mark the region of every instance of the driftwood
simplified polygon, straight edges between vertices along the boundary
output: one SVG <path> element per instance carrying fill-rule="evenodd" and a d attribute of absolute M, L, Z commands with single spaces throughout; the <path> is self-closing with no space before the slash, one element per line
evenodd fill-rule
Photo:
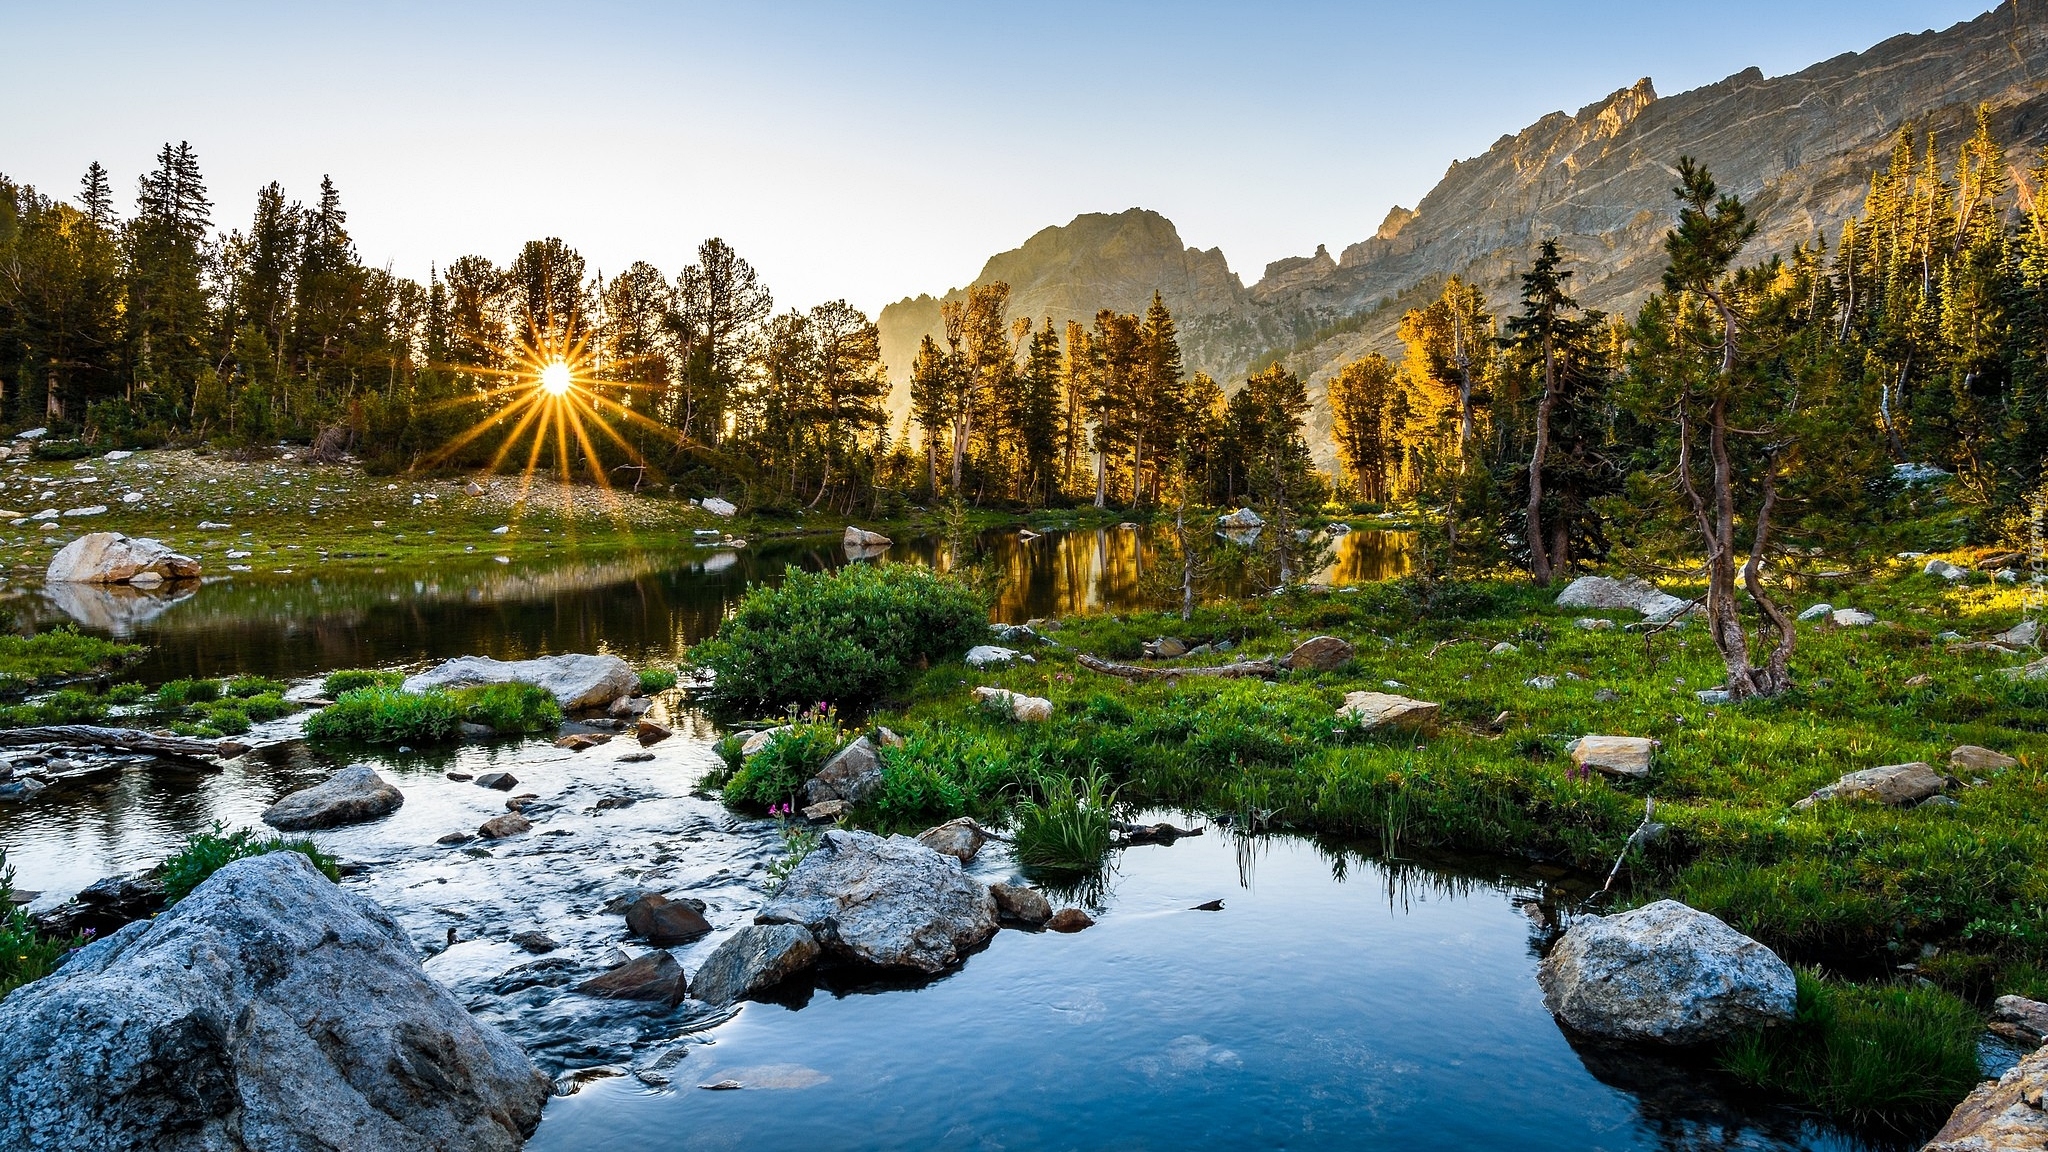
<path fill-rule="evenodd" d="M 1180 829 L 1169 823 L 1160 823 L 1147 825 L 1135 824 L 1119 821 L 1112 821 L 1112 829 L 1124 837 L 1123 844 L 1127 846 L 1142 844 L 1161 844 L 1170 845 L 1180 838 L 1198 836 L 1204 834 L 1205 828 Z"/>
<path fill-rule="evenodd" d="M 1663 826 L 1653 822 L 1655 802 L 1653 797 L 1646 800 L 1643 820 L 1625 843 L 1600 891 L 1603 896 L 1610 891 L 1621 870 L 1629 851 L 1647 844 L 1661 833 Z"/>
<path fill-rule="evenodd" d="M 1271 678 L 1277 676 L 1279 669 L 1277 662 L 1271 659 L 1248 660 L 1217 666 L 1173 667 L 1147 667 L 1111 662 L 1086 654 L 1077 656 L 1077 663 L 1090 671 L 1132 680 L 1155 680 L 1194 676 L 1212 676 L 1228 678 Z"/>
<path fill-rule="evenodd" d="M 0 746 L 11 747 L 48 744 L 83 745 L 190 760 L 201 760 L 206 757 L 230 758 L 251 750 L 249 746 L 235 741 L 159 735 L 145 730 L 85 725 L 54 725 L 0 730 Z"/>

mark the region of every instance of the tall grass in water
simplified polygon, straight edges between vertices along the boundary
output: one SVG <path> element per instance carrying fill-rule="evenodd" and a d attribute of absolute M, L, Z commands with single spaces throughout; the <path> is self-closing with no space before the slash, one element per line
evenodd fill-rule
<path fill-rule="evenodd" d="M 1788 1026 L 1765 1030 L 1728 1043 L 1721 1056 L 1723 1068 L 1747 1085 L 1780 1091 L 1846 1121 L 1907 1127 L 1935 1120 L 1979 1080 L 1975 1042 L 1983 1024 L 1967 1003 L 1932 988 L 1827 983 L 1807 970 L 1800 970 L 1796 1019 Z"/>
<path fill-rule="evenodd" d="M 1078 780 L 1061 775 L 1042 776 L 1036 783 L 1037 796 L 1021 799 L 1015 807 L 1014 851 L 1016 859 L 1026 866 L 1060 872 L 1086 872 L 1097 868 L 1111 844 L 1114 796 L 1102 774 L 1092 771 L 1086 778 Z"/>

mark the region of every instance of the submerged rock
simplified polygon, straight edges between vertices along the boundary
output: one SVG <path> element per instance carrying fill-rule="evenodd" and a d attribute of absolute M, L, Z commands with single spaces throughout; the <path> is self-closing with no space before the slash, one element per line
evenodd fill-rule
<path fill-rule="evenodd" d="M 775 985 L 813 965 L 824 952 L 809 930 L 796 924 L 755 924 L 745 926 L 721 943 L 700 968 L 689 988 L 692 996 L 716 1005 L 728 1004 Z"/>
<path fill-rule="evenodd" d="M 936 973 L 956 962 L 996 932 L 996 904 L 985 887 L 965 874 L 959 861 L 900 834 L 885 839 L 866 832 L 834 829 L 824 832 L 817 847 L 798 864 L 781 889 L 755 916 L 758 924 L 796 924 L 804 926 L 832 953 L 870 964 Z"/>
<path fill-rule="evenodd" d="M 2044 1111 L 2044 1094 L 2048 1094 L 2048 1048 L 2039 1048 L 1995 1081 L 1983 1082 L 1952 1110 L 1951 1117 L 1921 1152 L 2037 1152 L 2048 1145 L 2048 1111 Z"/>
<path fill-rule="evenodd" d="M 672 729 L 655 721 L 644 718 L 636 720 L 634 731 L 635 738 L 644 748 L 667 739 L 673 735 Z"/>
<path fill-rule="evenodd" d="M 319 785 L 291 793 L 261 813 L 262 822 L 284 831 L 298 831 L 330 828 L 377 819 L 397 810 L 403 803 L 402 792 L 378 775 L 371 765 L 357 764 L 339 770 Z"/>
<path fill-rule="evenodd" d="M 1669 899 L 1607 917 L 1580 916 L 1542 962 L 1538 973 L 1546 1008 L 1578 1032 L 1617 1039 L 1693 1045 L 1792 1019 L 1796 994 L 1794 971 L 1771 950 L 1710 915 Z"/>
<path fill-rule="evenodd" d="M 1835 799 L 1874 801 L 1895 806 L 1914 804 L 1940 793 L 1946 786 L 1945 778 L 1924 761 L 1878 767 L 1845 774 L 1833 784 L 1820 788 L 1794 806 L 1804 810 L 1820 800 Z"/>
<path fill-rule="evenodd" d="M 1569 747 L 1572 763 L 1582 768 L 1591 768 L 1607 774 L 1632 778 L 1642 778 L 1649 774 L 1654 753 L 1662 746 L 1654 739 L 1622 736 L 1588 735 L 1573 741 Z"/>
<path fill-rule="evenodd" d="M 638 691 L 639 677 L 625 660 L 613 655 L 567 654 L 519 661 L 501 661 L 487 657 L 466 656 L 452 660 L 406 679 L 401 687 L 408 692 L 420 692 L 432 688 L 456 688 L 503 683 L 525 683 L 550 691 L 560 706 L 569 710 L 601 708 Z"/>
<path fill-rule="evenodd" d="M 506 1036 L 471 1016 L 455 996 L 421 970 L 419 955 L 385 910 L 332 884 L 297 853 L 282 851 L 229 864 L 155 921 L 137 923 L 82 950 L 57 972 L 10 995 L 0 1022 L 0 1147 L 68 1149 L 349 1149 L 353 1152 L 409 1152 L 431 1148 L 515 1151 L 537 1123 L 551 1083 Z"/>
<path fill-rule="evenodd" d="M 879 758 L 875 747 L 865 735 L 851 742 L 828 760 L 820 770 L 804 785 L 804 800 L 807 808 L 837 799 L 853 806 L 861 803 L 880 787 L 882 782 Z"/>
<path fill-rule="evenodd" d="M 939 853 L 951 856 L 966 864 L 972 864 L 987 838 L 982 829 L 970 818 L 961 817 L 922 832 L 917 838 L 919 842 Z"/>
<path fill-rule="evenodd" d="M 1356 724 L 1362 732 L 1383 728 L 1425 730 L 1433 726 L 1441 705 L 1383 692 L 1359 691 L 1346 694 L 1338 713 L 1339 719 Z"/>
<path fill-rule="evenodd" d="M 153 584 L 168 580 L 196 578 L 202 570 L 196 559 L 177 553 L 160 541 L 146 538 L 131 539 L 118 532 L 87 533 L 67 544 L 54 555 L 46 570 L 45 577 L 47 583 L 130 583 Z"/>
<path fill-rule="evenodd" d="M 475 778 L 474 782 L 477 786 L 493 790 L 508 791 L 517 786 L 519 782 L 515 776 L 507 772 L 489 772 Z"/>
<path fill-rule="evenodd" d="M 673 901 L 664 896 L 650 893 L 640 896 L 626 909 L 625 918 L 628 930 L 658 947 L 665 947 L 689 942 L 709 933 L 711 929 L 700 908 L 688 902 Z"/>
<path fill-rule="evenodd" d="M 1038 890 L 1027 886 L 998 883 L 990 886 L 990 892 L 996 903 L 1000 915 L 1004 918 L 1027 924 L 1042 925 L 1052 918 L 1053 911 L 1047 898 Z"/>
<path fill-rule="evenodd" d="M 1078 932 L 1093 925 L 1095 921 L 1085 912 L 1079 908 L 1067 907 L 1054 914 L 1044 923 L 1049 930 L 1064 933 Z"/>
<path fill-rule="evenodd" d="M 654 950 L 632 959 L 600 975 L 575 985 L 574 992 L 602 998 L 678 1003 L 685 997 L 687 986 L 684 970 L 667 951 Z"/>
<path fill-rule="evenodd" d="M 515 811 L 485 821 L 479 828 L 478 835 L 487 839 L 503 839 L 523 834 L 531 830 L 533 825 L 527 817 Z"/>

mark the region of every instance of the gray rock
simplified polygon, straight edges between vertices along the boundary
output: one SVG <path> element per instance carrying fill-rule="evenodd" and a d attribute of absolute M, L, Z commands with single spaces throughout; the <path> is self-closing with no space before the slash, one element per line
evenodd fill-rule
<path fill-rule="evenodd" d="M 954 857 L 964 864 L 972 864 L 987 838 L 980 827 L 970 818 L 961 817 L 922 832 L 916 840 L 937 852 Z"/>
<path fill-rule="evenodd" d="M 1646 581 L 1636 578 L 1618 579 L 1600 576 L 1584 576 L 1576 579 L 1561 592 L 1554 603 L 1561 608 L 1605 610 L 1627 609 L 1636 611 L 1651 619 L 1668 619 L 1686 608 L 1689 602 L 1661 591 Z"/>
<path fill-rule="evenodd" d="M 382 779 L 371 765 L 357 764 L 343 768 L 318 785 L 289 794 L 261 814 L 263 822 L 284 831 L 300 831 L 330 828 L 378 819 L 402 807 L 403 797 L 399 789 Z"/>
<path fill-rule="evenodd" d="M 2033 647 L 2039 643 L 2040 629 L 2038 621 L 2027 620 L 1993 637 L 1994 642 L 2017 648 Z"/>
<path fill-rule="evenodd" d="M 1946 779 L 1925 762 L 1912 762 L 1857 771 L 1843 775 L 1834 784 L 1821 788 L 1796 804 L 1795 808 L 1808 808 L 1820 800 L 1837 799 L 1878 802 L 1895 806 L 1914 804 L 1940 793 L 1946 785 Z"/>
<path fill-rule="evenodd" d="M 729 518 L 737 514 L 738 509 L 733 503 L 716 496 L 704 498 L 698 502 L 700 507 L 711 514 L 724 518 Z"/>
<path fill-rule="evenodd" d="M 548 690 L 560 706 L 570 710 L 604 708 L 618 698 L 638 692 L 638 676 L 627 662 L 614 655 L 567 654 L 519 661 L 501 661 L 486 657 L 468 656 L 450 660 L 430 670 L 407 678 L 401 687 L 407 692 L 420 692 L 432 688 L 454 688 L 503 683 L 526 683 Z"/>
<path fill-rule="evenodd" d="M 684 970 L 667 951 L 654 950 L 632 959 L 600 975 L 575 986 L 574 991 L 594 997 L 676 1003 L 685 997 L 687 986 Z"/>
<path fill-rule="evenodd" d="M 1588 735 L 1572 741 L 1568 748 L 1573 763 L 1582 768 L 1590 768 L 1611 775 L 1633 778 L 1644 778 L 1650 773 L 1652 758 L 1661 744 L 1653 739 L 1622 736 Z"/>
<path fill-rule="evenodd" d="M 1016 659 L 1019 654 L 1016 650 L 994 645 L 976 645 L 966 652 L 964 659 L 968 667 L 976 669 L 1007 665 Z"/>
<path fill-rule="evenodd" d="M 1582 630 L 1595 631 L 1613 630 L 1614 626 L 1613 620 L 1605 618 L 1589 617 L 1581 617 L 1574 620 L 1574 626 Z"/>
<path fill-rule="evenodd" d="M 858 549 L 885 548 L 893 543 L 891 539 L 878 533 L 848 525 L 843 535 L 842 542 L 845 547 Z"/>
<path fill-rule="evenodd" d="M 1939 558 L 1931 558 L 1922 569 L 1924 574 L 1933 575 L 1948 581 L 1965 580 L 1969 574 L 1969 570 Z"/>
<path fill-rule="evenodd" d="M 711 929 L 700 908 L 652 893 L 639 896 L 625 911 L 627 929 L 659 948 L 689 942 L 709 933 Z"/>
<path fill-rule="evenodd" d="M 202 568 L 197 560 L 174 552 L 170 547 L 154 539 L 131 539 L 118 532 L 98 532 L 86 534 L 68 543 L 54 555 L 45 572 L 46 583 L 86 583 L 109 584 L 138 582 L 159 583 L 165 580 L 197 578 Z"/>
<path fill-rule="evenodd" d="M 1362 732 L 1384 728 L 1426 731 L 1434 726 L 1442 705 L 1382 692 L 1358 691 L 1346 694 L 1338 713 L 1339 720 L 1355 724 Z"/>
<path fill-rule="evenodd" d="M 1837 627 L 1866 627 L 1876 623 L 1877 619 L 1873 614 L 1860 609 L 1846 608 L 1838 609 L 1831 613 L 1830 618 Z"/>
<path fill-rule="evenodd" d="M 841 800 L 850 805 L 858 805 L 880 788 L 882 781 L 879 754 L 867 736 L 860 736 L 834 755 L 804 787 L 804 803 L 807 808 L 833 800 Z"/>
<path fill-rule="evenodd" d="M 1338 637 L 1323 635 L 1313 637 L 1296 646 L 1281 662 L 1283 666 L 1295 671 L 1330 671 L 1352 660 L 1356 653 L 1352 644 Z"/>
<path fill-rule="evenodd" d="M 351 1152 L 414 1152 L 421 1149 L 516 1150 L 537 1123 L 551 1084 L 508 1037 L 471 1016 L 449 990 L 425 975 L 407 935 L 383 909 L 330 883 L 298 853 L 281 852 L 230 863 L 157 920 L 137 923 L 82 950 L 57 972 L 10 995 L 0 1019 L 0 1147 L 24 1149 L 281 1150 L 350 1148 Z"/>
<path fill-rule="evenodd" d="M 1674 1044 L 1698 1044 L 1792 1019 L 1796 994 L 1794 971 L 1770 950 L 1712 916 L 1675 901 L 1667 900 L 1607 917 L 1581 916 L 1543 960 L 1538 973 L 1546 1007 L 1576 1031 L 1603 1037 Z"/>
<path fill-rule="evenodd" d="M 1053 911 L 1047 898 L 1037 889 L 1026 886 L 997 883 L 989 887 L 1001 917 L 1029 924 L 1043 925 L 1052 917 Z"/>
<path fill-rule="evenodd" d="M 1823 602 L 1812 605 L 1799 613 L 1797 619 L 1803 622 L 1810 622 L 1831 615 L 1834 610 L 1831 604 Z"/>
<path fill-rule="evenodd" d="M 743 927 L 723 941 L 699 969 L 689 988 L 696 999 L 723 1006 L 775 985 L 813 965 L 824 952 L 809 930 L 796 924 L 754 924 Z"/>
<path fill-rule="evenodd" d="M 1950 751 L 1949 758 L 1950 766 L 1957 769 L 1979 771 L 1998 771 L 2016 766 L 2019 762 L 2015 758 L 1988 748 L 1974 745 L 1960 745 Z"/>
<path fill-rule="evenodd" d="M 2039 1046 L 2048 1040 L 2048 1004 L 2015 995 L 2003 995 L 1994 1001 L 1989 1027 L 1993 1032 L 2017 1043 L 2030 1047 Z"/>
<path fill-rule="evenodd" d="M 960 862 L 899 834 L 885 839 L 866 832 L 834 829 L 824 832 L 817 847 L 795 868 L 781 889 L 756 915 L 757 924 L 801 924 L 834 954 L 876 965 L 938 973 L 984 942 L 996 931 L 996 904 L 985 887 L 964 873 Z"/>
<path fill-rule="evenodd" d="M 1036 697 L 1002 688 L 984 686 L 973 689 L 973 697 L 987 706 L 1007 712 L 1013 720 L 1020 722 L 1041 722 L 1049 720 L 1053 713 L 1053 704 L 1049 699 Z"/>

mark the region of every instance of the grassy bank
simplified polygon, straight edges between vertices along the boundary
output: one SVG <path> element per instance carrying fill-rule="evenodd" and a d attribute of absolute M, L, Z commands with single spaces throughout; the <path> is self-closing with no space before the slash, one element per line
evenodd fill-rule
<path fill-rule="evenodd" d="M 1624 630 L 1637 614 L 1556 609 L 1551 593 L 1504 581 L 1423 589 L 1404 582 L 1201 609 L 1189 623 L 1164 614 L 1063 620 L 1031 663 L 976 672 L 949 660 L 914 676 L 873 719 L 906 738 L 883 752 L 883 788 L 853 818 L 872 827 L 913 829 L 963 812 L 1007 822 L 1023 797 L 1034 823 L 1090 777 L 1123 803 L 1262 818 L 1270 826 L 1376 840 L 1390 856 L 1424 847 L 1491 852 L 1604 875 L 1654 797 L 1667 830 L 1621 872 L 1621 905 L 1669 895 L 1717 915 L 1796 962 L 1832 974 L 1823 994 L 1839 1011 L 1812 1009 L 1789 1047 L 1748 1053 L 1743 1068 L 1784 1067 L 1790 1092 L 1843 1115 L 1923 1117 L 1934 1097 L 1951 1104 L 1974 1074 L 1950 1028 L 1928 1053 L 1903 1050 L 1886 1078 L 1826 1055 L 1832 1044 L 1879 1042 L 1922 1013 L 1952 1021 L 1998 993 L 2048 994 L 2048 688 L 2002 675 L 2020 656 L 1953 649 L 1944 632 L 1979 640 L 2022 619 L 2029 590 L 1981 580 L 1957 587 L 1897 562 L 1796 590 L 1795 608 L 1823 600 L 1876 613 L 1875 627 L 1800 626 L 1799 689 L 1779 699 L 1713 707 L 1695 694 L 1722 683 L 1720 658 L 1696 624 L 1649 637 Z M 1335 671 L 1262 680 L 1129 681 L 1080 668 L 1076 653 L 1132 660 L 1154 636 L 1233 645 L 1232 657 L 1278 654 L 1321 632 L 1351 640 L 1358 656 Z M 1850 771 L 1916 760 L 1947 768 L 1951 748 L 1981 744 L 2019 759 L 2002 772 L 1959 771 L 1952 804 L 1899 809 L 1837 800 L 1798 810 L 1793 804 Z M 1345 692 L 1383 690 L 1442 703 L 1441 725 L 1431 735 L 1353 731 L 1336 714 Z M 1564 748 L 1586 733 L 1653 737 L 1663 743 L 1648 779 L 1622 782 L 1575 772 Z M 1050 698 L 1053 721 L 1022 724 L 970 697 L 983 684 Z M 747 790 L 759 802 L 802 773 L 800 763 Z M 1951 1008 L 1888 1005 L 1891 988 L 1932 996 Z M 1609 629 L 1579 628 L 1580 616 L 1613 619 Z"/>

